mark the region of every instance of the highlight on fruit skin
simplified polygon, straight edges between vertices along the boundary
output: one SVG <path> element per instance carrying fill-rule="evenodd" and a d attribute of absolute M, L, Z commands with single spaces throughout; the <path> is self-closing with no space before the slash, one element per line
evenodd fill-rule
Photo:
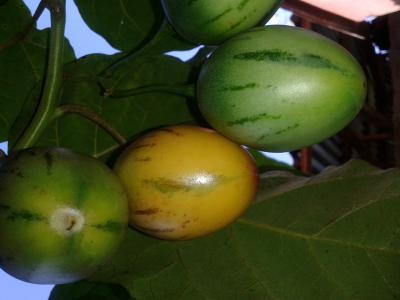
<path fill-rule="evenodd" d="M 166 15 L 171 24 L 179 34 L 188 40 L 198 44 L 213 45 L 217 45 L 239 33 L 247 30 L 255 26 L 265 24 L 272 16 L 280 6 L 282 0 L 180 0 L 161 0 Z"/>
<path fill-rule="evenodd" d="M 27 282 L 42 284 L 62 284 L 77 281 L 90 275 L 112 255 L 122 240 L 128 227 L 128 207 L 126 195 L 118 178 L 107 166 L 92 158 L 63 148 L 33 148 L 19 151 L 8 157 L 0 169 L 0 267 L 12 276 Z"/>
<path fill-rule="evenodd" d="M 244 213 L 254 198 L 258 184 L 258 173 L 254 161 L 245 149 L 222 136 L 213 130 L 195 126 L 180 125 L 162 128 L 151 132 L 141 137 L 127 147 L 117 160 L 114 168 L 121 180 L 127 192 L 130 210 L 130 225 L 145 233 L 158 238 L 172 240 L 185 240 L 210 234 L 226 226 L 234 221 Z"/>
<path fill-rule="evenodd" d="M 319 142 L 337 133 L 354 119 L 362 107 L 366 94 L 366 78 L 361 67 L 348 51 L 333 41 L 317 33 L 296 27 L 275 25 L 252 29 L 234 37 L 218 47 L 202 67 L 197 86 L 197 95 L 199 107 L 204 117 L 213 128 L 234 141 L 256 149 L 274 152 L 284 152 L 302 148 Z"/>

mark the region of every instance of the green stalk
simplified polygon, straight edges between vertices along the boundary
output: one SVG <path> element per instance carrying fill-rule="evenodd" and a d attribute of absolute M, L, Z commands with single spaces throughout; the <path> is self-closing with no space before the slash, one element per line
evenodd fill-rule
<path fill-rule="evenodd" d="M 104 119 L 98 114 L 93 111 L 89 108 L 81 105 L 73 104 L 68 104 L 57 107 L 55 113 L 53 117 L 54 120 L 62 117 L 68 114 L 75 114 L 83 117 L 87 119 L 100 127 L 108 133 L 119 145 L 123 145 L 126 143 L 126 139 L 113 127 Z"/>
<path fill-rule="evenodd" d="M 27 128 L 17 142 L 13 150 L 14 151 L 26 148 L 31 147 L 35 144 L 43 132 L 48 126 L 51 121 L 58 103 L 62 80 L 62 74 L 63 54 L 64 42 L 65 20 L 65 6 L 66 0 L 47 0 L 47 7 L 50 11 L 51 17 L 51 25 L 49 49 L 45 79 L 42 95 L 34 116 Z"/>

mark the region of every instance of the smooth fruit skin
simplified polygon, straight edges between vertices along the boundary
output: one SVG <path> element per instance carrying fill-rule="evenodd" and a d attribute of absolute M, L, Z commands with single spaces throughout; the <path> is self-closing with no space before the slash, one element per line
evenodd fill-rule
<path fill-rule="evenodd" d="M 217 45 L 229 38 L 237 34 L 253 27 L 267 21 L 275 12 L 279 7 L 281 0 L 178 0 L 162 0 L 163 7 L 166 15 L 172 25 L 178 33 L 188 40 L 198 44 Z"/>
<path fill-rule="evenodd" d="M 238 143 L 262 150 L 277 152 L 289 151 L 317 143 L 335 134 L 346 126 L 357 114 L 361 108 L 366 95 L 366 79 L 362 69 L 354 58 L 346 50 L 336 43 L 316 33 L 298 28 L 280 25 L 257 28 L 237 36 L 220 46 L 202 67 L 198 82 L 198 101 L 201 112 L 208 122 L 219 132 Z"/>
<path fill-rule="evenodd" d="M 130 208 L 130 224 L 139 230 L 158 238 L 176 240 L 185 240 L 209 234 L 229 224 L 238 218 L 249 206 L 256 192 L 258 181 L 258 173 L 252 157 L 240 146 L 234 143 L 212 130 L 194 126 L 181 125 L 163 128 L 152 132 L 138 139 L 126 149 L 118 159 L 114 169 L 121 179 L 128 195 Z"/>
<path fill-rule="evenodd" d="M 61 284 L 79 280 L 89 275 L 112 254 L 123 238 L 128 226 L 128 207 L 126 195 L 117 176 L 103 164 L 92 158 L 62 148 L 33 148 L 17 152 L 7 159 L 0 169 L 0 266 L 4 271 L 21 280 L 33 283 L 48 284 Z"/>

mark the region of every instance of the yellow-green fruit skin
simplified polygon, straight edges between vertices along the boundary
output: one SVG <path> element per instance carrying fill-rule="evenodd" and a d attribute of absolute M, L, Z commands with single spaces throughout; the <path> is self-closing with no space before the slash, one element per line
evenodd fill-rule
<path fill-rule="evenodd" d="M 115 166 L 115 170 L 122 182 L 128 195 L 130 211 L 130 224 L 139 230 L 148 234 L 162 239 L 179 240 L 185 240 L 206 235 L 218 230 L 231 223 L 244 213 L 250 204 L 256 192 L 258 181 L 258 173 L 252 157 L 240 146 L 222 136 L 213 130 L 195 126 L 180 125 L 168 127 L 153 131 L 137 140 L 126 149 L 118 159 Z"/>
<path fill-rule="evenodd" d="M 0 266 L 4 271 L 21 280 L 41 284 L 61 284 L 76 281 L 87 277 L 109 258 L 122 240 L 128 226 L 128 205 L 126 195 L 118 178 L 111 170 L 95 159 L 61 148 L 33 148 L 20 151 L 10 156 L 0 168 Z"/>

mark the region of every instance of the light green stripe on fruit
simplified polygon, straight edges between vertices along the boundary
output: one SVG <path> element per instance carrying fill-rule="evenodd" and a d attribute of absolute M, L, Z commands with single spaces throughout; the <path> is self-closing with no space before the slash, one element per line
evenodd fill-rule
<path fill-rule="evenodd" d="M 228 122 L 228 126 L 242 125 L 248 123 L 253 123 L 259 121 L 263 119 L 277 120 L 282 118 L 282 116 L 280 115 L 271 115 L 266 113 L 263 113 L 248 117 L 244 117 L 240 119 L 234 121 Z"/>
<path fill-rule="evenodd" d="M 91 225 L 91 227 L 104 231 L 109 232 L 117 232 L 121 231 L 122 227 L 122 226 L 119 222 L 115 222 L 115 221 L 110 220 L 105 223 L 99 224 Z"/>
<path fill-rule="evenodd" d="M 85 180 L 80 179 L 79 178 L 74 186 L 74 192 L 75 206 L 78 208 L 82 207 L 82 204 L 88 199 L 88 195 L 90 188 L 89 184 L 84 181 Z"/>
<path fill-rule="evenodd" d="M 248 19 L 248 15 L 244 16 L 239 20 L 235 23 L 231 25 L 230 24 L 229 30 L 232 30 L 238 27 L 242 24 Z"/>
<path fill-rule="evenodd" d="M 178 181 L 165 178 L 159 178 L 155 179 L 146 179 L 142 181 L 144 185 L 148 185 L 152 187 L 162 193 L 173 193 L 181 191 L 187 191 L 191 188 L 186 184 Z"/>
<path fill-rule="evenodd" d="M 165 194 L 169 194 L 181 192 L 192 192 L 201 194 L 211 192 L 216 185 L 223 184 L 232 180 L 222 175 L 213 175 L 205 174 L 203 175 L 184 178 L 180 180 L 172 180 L 168 178 L 146 179 L 142 180 L 142 184 L 149 186 L 160 192 Z"/>
<path fill-rule="evenodd" d="M 222 88 L 222 91 L 240 91 L 245 89 L 249 89 L 256 88 L 259 86 L 257 83 L 247 83 L 249 84 L 241 85 L 235 85 L 227 86 Z"/>
<path fill-rule="evenodd" d="M 213 23 L 217 21 L 227 14 L 232 11 L 232 8 L 227 8 L 227 9 L 223 11 L 223 12 L 206 22 L 205 25 L 207 25 Z"/>
<path fill-rule="evenodd" d="M 333 63 L 328 59 L 315 54 L 308 53 L 304 53 L 298 56 L 295 55 L 295 54 L 277 49 L 270 49 L 266 50 L 251 51 L 240 53 L 233 56 L 234 59 L 249 61 L 253 61 L 260 62 L 264 61 L 269 62 L 275 62 L 292 64 L 305 66 L 305 67 L 321 69 L 327 69 L 336 71 L 344 75 L 349 75 L 348 71 L 338 66 Z"/>
<path fill-rule="evenodd" d="M 294 124 L 282 129 L 276 131 L 271 133 L 265 134 L 260 137 L 259 137 L 257 141 L 260 141 L 270 136 L 277 135 L 288 132 L 289 131 L 297 128 L 301 125 L 298 123 L 294 123 Z"/>

